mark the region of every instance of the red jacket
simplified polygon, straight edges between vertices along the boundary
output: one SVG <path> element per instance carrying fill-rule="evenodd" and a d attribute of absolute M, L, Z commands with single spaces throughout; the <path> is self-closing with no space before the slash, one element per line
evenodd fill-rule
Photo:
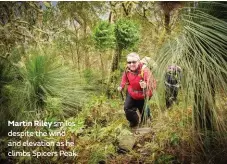
<path fill-rule="evenodd" d="M 127 83 L 128 85 L 128 92 L 132 98 L 137 100 L 141 100 L 145 98 L 145 93 L 146 91 L 146 96 L 151 97 L 152 97 L 153 91 L 156 87 L 156 82 L 152 74 L 148 68 L 143 66 L 143 64 L 139 64 L 138 69 L 134 72 L 127 70 L 125 71 L 122 77 L 121 83 L 120 87 L 121 86 L 123 89 Z M 139 84 L 140 80 L 142 80 L 146 82 L 147 86 L 145 90 L 142 89 Z"/>

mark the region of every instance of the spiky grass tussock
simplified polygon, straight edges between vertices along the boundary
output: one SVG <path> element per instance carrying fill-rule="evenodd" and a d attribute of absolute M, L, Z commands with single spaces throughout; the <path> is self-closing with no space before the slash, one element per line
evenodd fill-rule
<path fill-rule="evenodd" d="M 198 105 L 205 110 L 205 106 L 208 105 L 212 108 L 213 114 L 213 123 L 217 125 L 212 128 L 218 127 L 216 119 L 216 107 L 214 99 L 215 99 L 214 95 L 215 93 L 219 94 L 221 89 L 226 93 L 227 84 L 225 78 L 227 75 L 227 65 L 225 60 L 226 56 L 226 51 L 227 31 L 226 27 L 227 23 L 210 15 L 203 12 L 199 10 L 195 10 L 195 12 L 190 13 L 186 12 L 182 14 L 182 31 L 166 42 L 166 43 L 160 50 L 157 56 L 157 62 L 160 67 L 157 71 L 158 77 L 159 77 L 163 77 L 167 66 L 172 64 L 176 64 L 182 67 L 183 69 L 184 82 L 182 86 L 186 96 L 191 99 L 194 99 L 194 103 Z M 202 118 L 205 119 L 205 111 L 203 111 L 194 115 L 201 114 Z M 163 78 L 161 78 L 160 84 L 164 84 Z M 195 122 L 198 120 L 194 120 Z"/>
<path fill-rule="evenodd" d="M 19 62 L 15 64 L 17 72 L 11 81 L 6 84 L 3 89 L 3 93 L 8 100 L 7 109 L 4 113 L 7 114 L 6 120 L 18 120 L 16 121 L 24 120 L 49 119 L 57 121 L 63 120 L 63 119 L 76 114 L 80 110 L 81 106 L 86 99 L 86 94 L 83 90 L 83 79 L 79 78 L 78 74 L 71 66 L 64 63 L 64 59 L 59 55 L 57 55 L 56 51 L 50 47 L 49 48 L 43 47 L 33 47 L 26 52 L 21 58 Z"/>
<path fill-rule="evenodd" d="M 227 94 L 227 84 L 226 80 L 227 74 L 226 48 L 227 38 L 227 28 L 226 30 L 227 23 L 203 11 L 199 8 L 191 9 L 193 8 L 184 8 L 180 16 L 180 22 L 178 28 L 163 45 L 158 52 L 156 57 L 156 61 L 159 66 L 155 73 L 158 78 L 159 76 L 159 84 L 161 85 L 158 90 L 160 91 L 159 95 L 164 92 L 164 76 L 166 68 L 170 65 L 179 65 L 183 70 L 183 76 L 182 85 L 183 97 L 185 104 L 185 110 L 192 105 L 191 120 L 193 135 L 196 141 L 199 137 L 200 144 L 196 142 L 201 148 L 205 155 L 213 143 L 215 145 L 215 140 L 219 143 L 223 145 L 226 143 L 226 122 L 224 122 L 225 116 L 221 114 L 225 108 L 222 102 L 224 102 Z"/>

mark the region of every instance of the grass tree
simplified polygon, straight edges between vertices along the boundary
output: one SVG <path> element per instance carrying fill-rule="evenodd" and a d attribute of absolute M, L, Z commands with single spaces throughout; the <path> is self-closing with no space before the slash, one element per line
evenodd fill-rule
<path fill-rule="evenodd" d="M 113 25 L 105 21 L 101 21 L 95 28 L 93 32 L 93 38 L 95 42 L 95 46 L 97 50 L 98 49 L 100 53 L 99 53 L 101 65 L 102 73 L 102 78 L 104 78 L 104 65 L 102 57 L 102 53 L 106 51 L 107 49 L 112 48 L 113 48 L 115 44 L 114 27 Z"/>
<path fill-rule="evenodd" d="M 106 48 L 111 48 L 115 46 L 115 52 L 112 59 L 111 70 L 110 76 L 108 81 L 107 92 L 107 96 L 110 97 L 111 95 L 110 91 L 111 85 L 114 81 L 115 78 L 114 73 L 118 68 L 119 62 L 121 58 L 123 49 L 126 49 L 134 47 L 135 45 L 139 40 L 139 27 L 137 24 L 130 20 L 125 19 L 121 19 L 116 22 L 115 26 L 112 25 L 106 22 L 102 22 L 98 24 L 94 31 L 94 37 L 96 48 L 102 51 L 108 49 Z"/>
<path fill-rule="evenodd" d="M 59 56 L 56 55 L 56 51 L 50 48 L 46 49 L 35 48 L 28 51 L 21 59 L 18 63 L 14 63 L 15 66 L 16 67 L 6 71 L 11 75 L 11 81 L 9 81 L 5 84 L 1 94 L 7 99 L 4 108 L 1 108 L 0 113 L 5 116 L 3 122 L 8 122 L 5 120 L 26 120 L 47 119 L 54 120 L 58 121 L 76 114 L 80 108 L 83 101 L 85 97 L 85 94 L 82 90 L 82 82 L 77 76 L 73 69 L 63 63 L 63 59 Z"/>
<path fill-rule="evenodd" d="M 111 71 L 114 72 L 118 67 L 118 63 L 121 58 L 123 49 L 126 49 L 134 47 L 139 40 L 140 35 L 139 32 L 139 27 L 136 23 L 131 20 L 124 18 L 125 19 L 121 19 L 116 22 L 115 32 L 116 42 L 116 49 L 113 62 L 112 64 Z"/>
<path fill-rule="evenodd" d="M 211 13 L 220 12 L 220 7 L 213 7 L 211 12 L 209 12 L 209 8 L 204 9 L 204 5 L 193 8 L 191 7 L 182 9 L 181 15 L 179 17 L 179 25 L 177 31 L 173 31 L 172 37 L 168 40 L 166 42 L 160 50 L 157 57 L 157 62 L 159 66 L 159 75 L 163 77 L 165 68 L 170 64 L 178 64 L 183 68 L 184 80 L 183 90 L 184 92 L 186 102 L 193 102 L 192 123 L 195 134 L 203 138 L 202 144 L 202 148 L 206 148 L 206 146 L 211 144 L 211 134 L 226 134 L 226 128 L 224 122 L 220 118 L 225 116 L 219 114 L 225 108 L 219 104 L 223 101 L 222 97 L 226 96 L 227 90 L 226 76 L 227 76 L 226 46 L 227 40 L 227 22 L 220 19 Z M 220 137 L 218 142 L 224 141 L 224 137 Z M 220 3 L 216 4 L 223 7 Z M 215 6 L 214 2 L 213 6 Z"/>
<path fill-rule="evenodd" d="M 125 49 L 133 48 L 139 40 L 140 35 L 139 32 L 139 27 L 136 23 L 131 20 L 124 18 L 125 19 L 120 19 L 116 22 L 115 27 L 115 31 L 114 29 L 116 41 L 115 55 L 114 53 L 111 66 L 111 73 L 109 83 L 109 85 L 114 84 L 114 81 L 116 81 L 116 79 L 114 75 L 114 72 L 118 69 L 119 61 L 121 60 L 122 52 Z M 108 97 L 110 97 L 111 96 L 110 91 L 110 89 L 108 89 L 107 92 Z M 109 86 L 108 88 L 110 88 Z"/>

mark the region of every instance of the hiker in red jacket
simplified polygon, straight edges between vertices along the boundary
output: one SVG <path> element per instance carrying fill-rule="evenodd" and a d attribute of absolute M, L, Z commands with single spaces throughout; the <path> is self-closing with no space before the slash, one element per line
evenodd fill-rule
<path fill-rule="evenodd" d="M 145 99 L 152 97 L 153 91 L 156 87 L 156 82 L 152 75 L 151 71 L 146 67 L 144 67 L 143 63 L 140 62 L 140 58 L 138 54 L 133 52 L 127 55 L 127 67 L 124 73 L 123 74 L 120 87 L 118 87 L 118 90 L 121 91 L 123 90 L 126 84 L 128 85 L 125 103 L 124 104 L 124 109 L 126 116 L 127 119 L 130 123 L 130 127 L 136 127 L 139 123 L 139 117 L 137 114 L 137 109 L 139 109 L 139 113 L 143 116 L 141 116 L 141 121 L 143 120 L 144 110 L 143 112 L 144 107 Z"/>

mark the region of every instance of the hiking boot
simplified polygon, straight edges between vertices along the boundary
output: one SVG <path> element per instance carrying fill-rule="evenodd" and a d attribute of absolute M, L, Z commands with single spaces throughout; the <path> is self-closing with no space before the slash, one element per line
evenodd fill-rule
<path fill-rule="evenodd" d="M 138 135 L 139 134 L 137 130 L 139 126 L 137 125 L 138 126 L 131 127 L 131 131 L 134 135 Z"/>
<path fill-rule="evenodd" d="M 137 124 L 130 122 L 129 128 L 130 126 L 130 128 L 134 128 L 138 126 L 138 122 Z"/>

